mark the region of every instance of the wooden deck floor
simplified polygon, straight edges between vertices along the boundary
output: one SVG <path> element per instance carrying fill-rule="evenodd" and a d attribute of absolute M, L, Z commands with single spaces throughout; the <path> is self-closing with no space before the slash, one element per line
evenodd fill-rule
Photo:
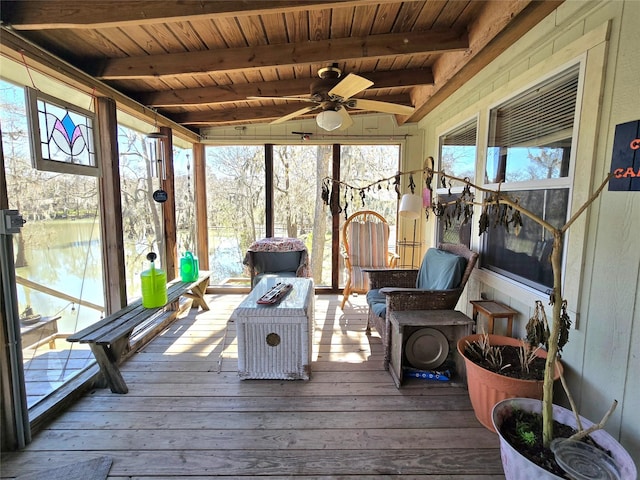
<path fill-rule="evenodd" d="M 121 396 L 104 389 L 93 390 L 41 431 L 22 452 L 3 453 L 0 474 L 3 479 L 103 456 L 114 459 L 108 479 L 121 480 L 231 478 L 371 478 L 380 477 L 480 480 L 503 478 L 497 436 L 482 427 L 473 414 L 466 389 L 441 383 L 434 385 L 419 381 L 398 390 L 382 365 L 381 341 L 377 335 L 365 336 L 366 310 L 362 297 L 349 303 L 342 313 L 337 295 L 316 296 L 316 322 L 311 381 L 240 380 L 237 374 L 237 346 L 234 324 L 226 322 L 243 296 L 208 296 L 212 311 L 189 315 L 177 321 L 123 365 L 122 371 L 130 392 Z"/>

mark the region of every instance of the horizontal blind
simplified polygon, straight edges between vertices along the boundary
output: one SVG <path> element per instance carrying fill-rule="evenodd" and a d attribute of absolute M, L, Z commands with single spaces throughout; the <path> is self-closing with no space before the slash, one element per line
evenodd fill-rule
<path fill-rule="evenodd" d="M 570 138 L 574 121 L 577 95 L 578 79 L 578 67 L 576 66 L 550 80 L 533 88 L 495 109 L 491 113 L 491 126 L 490 131 L 494 132 L 493 138 L 489 138 L 489 145 L 506 147 L 521 146 L 543 146 L 558 139 L 558 134 L 563 132 L 563 138 Z"/>
<path fill-rule="evenodd" d="M 475 146 L 477 133 L 476 122 L 474 121 L 463 125 L 449 132 L 441 137 L 442 145 L 463 146 Z"/>

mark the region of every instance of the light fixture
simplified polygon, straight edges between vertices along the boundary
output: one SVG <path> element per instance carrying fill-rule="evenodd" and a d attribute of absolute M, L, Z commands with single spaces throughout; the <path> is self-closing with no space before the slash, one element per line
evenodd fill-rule
<path fill-rule="evenodd" d="M 411 244 L 412 248 L 412 262 L 411 267 L 414 268 L 414 263 L 416 243 L 416 236 L 417 220 L 423 207 L 423 200 L 420 195 L 412 194 L 404 194 L 401 199 L 399 210 L 399 215 L 408 219 L 414 219 L 413 234 L 413 240 Z"/>
<path fill-rule="evenodd" d="M 342 116 L 339 112 L 334 110 L 329 109 L 323 111 L 317 115 L 316 120 L 317 125 L 321 128 L 327 131 L 332 131 L 337 129 L 342 126 Z"/>

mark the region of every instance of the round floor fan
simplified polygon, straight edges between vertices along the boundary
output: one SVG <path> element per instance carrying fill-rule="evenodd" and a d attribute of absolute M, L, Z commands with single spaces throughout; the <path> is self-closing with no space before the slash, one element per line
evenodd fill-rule
<path fill-rule="evenodd" d="M 253 100 L 276 100 L 299 101 L 313 104 L 274 120 L 270 124 L 278 124 L 316 110 L 320 111 L 316 118 L 317 125 L 328 131 L 339 129 L 344 130 L 354 123 L 346 108 L 402 115 L 411 115 L 414 111 L 413 107 L 378 101 L 351 97 L 371 87 L 374 83 L 362 77 L 351 73 L 341 79 L 342 71 L 336 66 L 321 68 L 318 72 L 320 79 L 311 84 L 310 97 L 295 97 L 291 96 L 273 97 L 254 96 L 246 98 Z"/>

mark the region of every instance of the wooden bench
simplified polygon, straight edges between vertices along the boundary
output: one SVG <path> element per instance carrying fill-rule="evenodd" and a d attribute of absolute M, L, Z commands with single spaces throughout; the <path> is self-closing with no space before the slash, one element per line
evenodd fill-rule
<path fill-rule="evenodd" d="M 104 380 L 113 393 L 125 394 L 129 391 L 118 367 L 123 360 L 132 352 L 132 338 L 136 338 L 136 345 L 144 344 L 175 319 L 178 314 L 180 297 L 185 297 L 192 300 L 192 308 L 200 308 L 205 311 L 210 309 L 204 297 L 210 278 L 210 272 L 201 271 L 197 280 L 193 282 L 183 282 L 179 279 L 169 282 L 167 286 L 168 294 L 168 302 L 164 307 L 148 308 L 143 307 L 141 298 L 90 326 L 69 336 L 66 341 L 89 344 L 99 366 Z"/>

